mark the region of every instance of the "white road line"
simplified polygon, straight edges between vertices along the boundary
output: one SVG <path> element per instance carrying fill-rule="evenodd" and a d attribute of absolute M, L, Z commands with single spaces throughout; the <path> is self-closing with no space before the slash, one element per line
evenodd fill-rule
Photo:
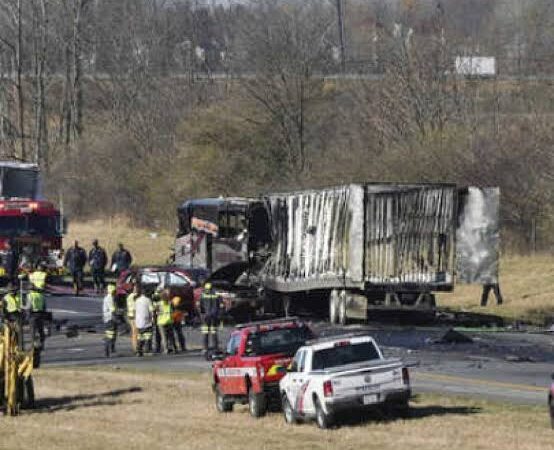
<path fill-rule="evenodd" d="M 71 310 L 61 309 L 51 309 L 49 310 L 53 313 L 64 314 L 72 314 L 81 316 L 86 317 L 98 317 L 102 314 L 89 313 Z"/>

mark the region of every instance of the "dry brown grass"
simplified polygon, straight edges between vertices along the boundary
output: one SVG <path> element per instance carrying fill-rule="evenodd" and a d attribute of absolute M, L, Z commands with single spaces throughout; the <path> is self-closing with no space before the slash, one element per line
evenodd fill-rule
<path fill-rule="evenodd" d="M 64 239 L 64 247 L 70 247 L 75 239 L 79 240 L 80 244 L 88 250 L 94 238 L 98 238 L 101 246 L 105 248 L 110 258 L 119 242 L 123 242 L 133 255 L 134 263 L 143 265 L 150 264 L 163 264 L 167 259 L 173 246 L 175 237 L 166 231 L 151 230 L 135 227 L 129 219 L 122 218 L 95 219 L 87 222 L 70 222 L 68 232 Z M 150 233 L 156 233 L 155 238 Z"/>
<path fill-rule="evenodd" d="M 516 256 L 504 257 L 501 262 L 500 283 L 504 301 L 503 306 L 496 306 L 496 300 L 492 292 L 489 298 L 489 306 L 485 308 L 480 308 L 481 286 L 458 285 L 453 293 L 439 295 L 439 306 L 452 307 L 481 312 L 489 312 L 513 319 L 534 321 L 542 325 L 545 319 L 549 317 L 554 318 L 554 257 L 546 255 L 536 255 L 531 257 Z"/>
<path fill-rule="evenodd" d="M 464 450 L 551 449 L 554 433 L 550 428 L 545 408 L 507 406 L 472 400 L 438 396 L 422 396 L 414 405 L 414 418 L 390 421 L 372 420 L 322 432 L 313 424 L 286 426 L 280 413 L 271 414 L 257 421 L 250 417 L 245 407 L 237 407 L 232 414 L 216 413 L 207 375 L 182 373 L 168 374 L 137 373 L 105 369 L 96 371 L 45 369 L 36 372 L 37 395 L 43 406 L 36 412 L 25 412 L 21 417 L 0 419 L 0 449 L 118 449 L 207 449 L 211 450 L 278 449 L 289 450 L 297 448 L 324 449 L 397 449 L 430 450 L 437 449 Z"/>

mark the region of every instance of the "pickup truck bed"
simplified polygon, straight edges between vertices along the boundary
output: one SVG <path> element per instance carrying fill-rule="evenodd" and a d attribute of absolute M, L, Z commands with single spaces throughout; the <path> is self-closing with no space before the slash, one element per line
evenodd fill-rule
<path fill-rule="evenodd" d="M 287 375 L 279 382 L 285 420 L 290 423 L 300 420 L 315 419 L 321 428 L 328 428 L 340 414 L 347 411 L 387 406 L 406 409 L 411 393 L 408 372 L 399 359 L 384 359 L 374 340 L 368 336 L 340 337 L 335 339 L 304 346 L 298 350 Z M 341 360 L 346 362 L 340 365 Z"/>

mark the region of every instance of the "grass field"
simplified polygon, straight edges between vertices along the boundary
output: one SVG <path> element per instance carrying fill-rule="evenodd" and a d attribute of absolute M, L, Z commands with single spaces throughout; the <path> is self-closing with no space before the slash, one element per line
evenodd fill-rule
<path fill-rule="evenodd" d="M 175 235 L 165 231 L 151 230 L 135 227 L 130 220 L 122 218 L 101 219 L 84 222 L 70 222 L 68 232 L 64 239 L 64 244 L 66 248 L 71 245 L 76 238 L 87 251 L 92 247 L 92 240 L 96 238 L 100 240 L 100 245 L 104 247 L 110 258 L 119 241 L 123 243 L 133 256 L 135 264 L 143 265 L 152 264 L 164 264 L 171 252 L 174 243 Z"/>
<path fill-rule="evenodd" d="M 451 397 L 426 395 L 414 400 L 412 417 L 405 419 L 387 419 L 377 416 L 364 421 L 354 420 L 336 429 L 321 432 L 313 423 L 294 426 L 286 426 L 280 413 L 272 413 L 259 420 L 252 419 L 244 406 L 236 407 L 234 413 L 222 414 L 216 412 L 207 374 L 168 374 L 129 372 L 114 370 L 73 370 L 43 369 L 36 372 L 35 383 L 39 410 L 25 412 L 18 418 L 0 418 L 0 449 L 81 449 L 207 449 L 211 450 L 278 449 L 289 450 L 298 448 L 317 449 L 373 449 L 426 450 L 441 449 L 462 450 L 551 449 L 554 435 L 550 427 L 546 408 L 511 406 Z"/>
<path fill-rule="evenodd" d="M 487 312 L 500 315 L 511 319 L 532 321 L 540 325 L 547 323 L 554 323 L 554 258 L 549 255 L 536 255 L 527 257 L 519 256 L 504 257 L 501 262 L 500 273 L 500 284 L 504 302 L 503 306 L 496 306 L 496 300 L 491 292 L 489 299 L 489 306 L 485 308 L 480 308 L 481 286 L 458 285 L 453 293 L 439 295 L 438 302 L 440 306 L 479 312 Z"/>

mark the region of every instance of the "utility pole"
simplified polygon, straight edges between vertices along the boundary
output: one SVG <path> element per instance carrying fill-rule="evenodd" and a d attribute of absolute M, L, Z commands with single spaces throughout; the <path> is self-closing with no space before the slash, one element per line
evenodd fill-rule
<path fill-rule="evenodd" d="M 338 29 L 340 45 L 341 67 L 342 72 L 345 73 L 346 69 L 346 64 L 345 41 L 344 16 L 344 9 L 343 0 L 336 0 L 337 8 Z"/>

